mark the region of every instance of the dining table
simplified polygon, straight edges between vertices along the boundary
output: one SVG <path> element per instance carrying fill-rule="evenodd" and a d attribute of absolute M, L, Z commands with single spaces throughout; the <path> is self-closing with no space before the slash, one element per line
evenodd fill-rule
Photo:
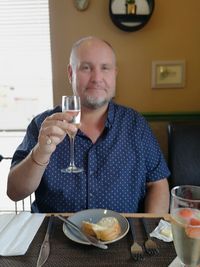
<path fill-rule="evenodd" d="M 107 267 L 111 266 L 124 267 L 140 266 L 145 267 L 167 267 L 176 257 L 176 253 L 174 247 L 173 242 L 165 242 L 159 239 L 153 238 L 159 247 L 159 254 L 155 255 L 144 254 L 144 258 L 140 261 L 136 261 L 132 258 L 130 248 L 133 242 L 133 241 L 130 229 L 127 234 L 121 239 L 108 245 L 108 249 L 103 250 L 93 246 L 75 242 L 69 239 L 63 232 L 63 223 L 57 216 L 58 214 L 45 214 L 45 217 L 27 251 L 24 255 L 16 256 L 0 256 L 0 267 L 36 267 L 39 254 L 46 232 L 50 215 L 53 215 L 53 223 L 50 236 L 50 253 L 47 260 L 43 266 L 50 267 L 77 267 L 81 266 L 88 267 Z M 144 218 L 147 223 L 149 231 L 153 231 L 157 226 L 161 218 L 170 222 L 170 214 L 134 213 L 122 213 L 123 216 L 127 218 L 134 218 L 135 229 L 137 236 L 137 242 L 143 246 L 146 238 L 141 222 L 141 218 Z M 73 215 L 72 213 L 63 213 L 59 215 L 66 217 L 69 217 Z"/>

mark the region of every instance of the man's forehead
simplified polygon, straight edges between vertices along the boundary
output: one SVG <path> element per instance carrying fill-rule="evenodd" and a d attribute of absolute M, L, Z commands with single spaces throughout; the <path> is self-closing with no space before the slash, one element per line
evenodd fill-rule
<path fill-rule="evenodd" d="M 96 64 L 104 66 L 102 65 L 114 65 L 114 64 L 113 60 L 109 60 L 107 59 L 103 60 L 103 59 L 99 61 L 95 59 L 90 61 L 91 60 L 80 60 L 82 59 L 78 60 L 78 64 L 79 66 L 82 65 L 98 65 Z"/>
<path fill-rule="evenodd" d="M 92 46 L 91 48 L 87 46 L 78 49 L 76 54 L 77 56 L 77 61 L 82 63 L 89 63 L 87 64 L 93 63 L 110 64 L 115 62 L 115 58 L 114 54 L 110 48 L 106 47 L 102 47 Z"/>

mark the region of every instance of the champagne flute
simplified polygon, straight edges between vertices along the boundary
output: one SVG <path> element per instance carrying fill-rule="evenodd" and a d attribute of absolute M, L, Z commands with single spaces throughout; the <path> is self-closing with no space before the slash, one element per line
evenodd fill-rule
<path fill-rule="evenodd" d="M 170 210 L 172 226 L 172 229 L 174 244 L 177 255 L 181 262 L 182 266 L 192 267 L 196 267 L 200 265 L 200 186 L 185 185 L 174 187 L 171 191 L 171 205 Z"/>
<path fill-rule="evenodd" d="M 73 124 L 78 128 L 80 124 L 81 112 L 81 107 L 80 98 L 81 97 L 73 95 L 75 96 L 62 96 L 62 112 L 71 112 L 73 113 L 73 117 L 71 121 L 69 122 Z M 67 173 L 78 173 L 83 171 L 83 168 L 79 168 L 75 166 L 74 159 L 75 150 L 74 145 L 75 140 L 76 132 L 72 132 L 68 131 L 67 133 L 69 137 L 70 141 L 70 163 L 68 167 L 64 169 L 61 170 L 62 172 Z"/>

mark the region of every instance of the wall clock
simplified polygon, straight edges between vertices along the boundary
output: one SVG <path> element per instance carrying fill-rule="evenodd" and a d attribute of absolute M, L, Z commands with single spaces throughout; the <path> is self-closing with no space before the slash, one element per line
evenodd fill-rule
<path fill-rule="evenodd" d="M 82 11 L 87 9 L 90 1 L 88 0 L 74 0 L 74 4 L 75 6 L 78 10 Z"/>

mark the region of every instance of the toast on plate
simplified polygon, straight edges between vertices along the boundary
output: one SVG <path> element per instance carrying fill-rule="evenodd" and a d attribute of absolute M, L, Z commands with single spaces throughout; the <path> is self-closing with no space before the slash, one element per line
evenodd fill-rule
<path fill-rule="evenodd" d="M 114 217 L 103 217 L 101 220 L 96 223 L 95 224 L 90 222 L 84 221 L 82 223 L 82 228 L 84 232 L 90 235 L 94 236 L 98 239 L 102 240 L 103 241 L 111 241 L 117 238 L 121 232 L 121 228 L 119 223 L 117 219 Z"/>

